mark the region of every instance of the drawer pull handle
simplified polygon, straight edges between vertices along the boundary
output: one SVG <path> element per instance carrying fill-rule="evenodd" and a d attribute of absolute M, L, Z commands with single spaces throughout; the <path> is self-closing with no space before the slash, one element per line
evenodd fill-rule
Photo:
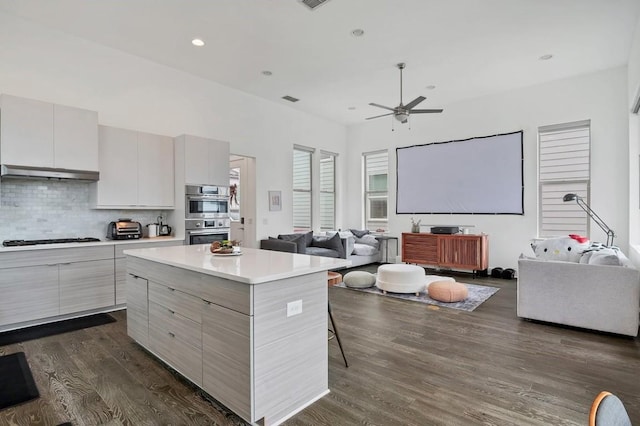
<path fill-rule="evenodd" d="M 212 305 L 212 302 L 205 300 L 203 301 L 208 305 Z"/>
<path fill-rule="evenodd" d="M 170 287 L 168 287 L 169 290 L 173 292 L 174 290 L 175 292 L 175 289 Z"/>
<path fill-rule="evenodd" d="M 172 314 L 176 314 L 174 313 L 176 312 L 170 309 L 167 310 Z"/>
<path fill-rule="evenodd" d="M 168 332 L 169 335 L 173 338 L 175 338 L 175 334 L 171 332 Z"/>

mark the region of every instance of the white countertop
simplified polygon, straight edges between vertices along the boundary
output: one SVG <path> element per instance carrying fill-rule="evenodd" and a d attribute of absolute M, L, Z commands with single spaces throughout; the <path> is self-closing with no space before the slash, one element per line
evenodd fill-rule
<path fill-rule="evenodd" d="M 125 255 L 136 257 L 202 273 L 249 284 L 257 284 L 334 269 L 351 266 L 351 260 L 341 259 L 247 248 L 241 248 L 242 255 L 228 256 L 215 255 L 210 252 L 209 244 L 203 245 L 194 245 L 136 249 L 128 249 L 124 251 Z"/>
<path fill-rule="evenodd" d="M 169 236 L 164 237 L 159 237 L 122 240 L 111 240 L 107 239 L 97 242 L 70 243 L 33 245 L 10 247 L 5 247 L 0 245 L 0 252 L 26 251 L 50 249 L 58 249 L 80 247 L 100 246 L 109 245 L 131 244 L 134 245 L 138 243 L 150 243 L 168 241 L 182 241 L 185 239 Z"/>

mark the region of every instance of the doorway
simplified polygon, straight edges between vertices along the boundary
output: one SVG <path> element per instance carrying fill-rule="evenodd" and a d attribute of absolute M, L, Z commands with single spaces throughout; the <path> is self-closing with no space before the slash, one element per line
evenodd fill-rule
<path fill-rule="evenodd" d="M 255 158 L 232 154 L 230 157 L 230 197 L 229 208 L 231 221 L 230 232 L 230 239 L 240 241 L 242 247 L 257 248 L 256 233 L 256 191 L 255 168 Z"/>

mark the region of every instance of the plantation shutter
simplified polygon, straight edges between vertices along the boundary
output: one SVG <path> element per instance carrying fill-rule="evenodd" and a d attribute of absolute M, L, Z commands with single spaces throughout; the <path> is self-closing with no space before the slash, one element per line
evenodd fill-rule
<path fill-rule="evenodd" d="M 335 230 L 335 166 L 336 154 L 321 151 L 320 168 L 320 192 L 319 196 L 320 218 L 320 226 L 321 230 Z"/>
<path fill-rule="evenodd" d="M 589 219 L 585 211 L 574 201 L 564 202 L 562 197 L 568 193 L 574 193 L 582 197 L 587 204 L 589 199 L 590 167 L 590 124 L 588 121 L 557 126 L 540 127 L 539 132 L 539 204 L 540 208 L 539 221 L 539 237 L 561 236 L 570 234 L 589 235 Z"/>
<path fill-rule="evenodd" d="M 303 231 L 310 230 L 312 226 L 312 214 L 311 216 L 312 207 L 311 200 L 312 196 L 311 189 L 311 166 L 313 150 L 305 147 L 295 146 L 293 152 L 293 196 L 292 200 L 293 216 L 293 223 L 294 231 Z"/>

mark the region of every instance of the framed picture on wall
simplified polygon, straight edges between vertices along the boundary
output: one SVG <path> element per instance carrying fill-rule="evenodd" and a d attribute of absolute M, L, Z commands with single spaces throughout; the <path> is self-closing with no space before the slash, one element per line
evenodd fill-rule
<path fill-rule="evenodd" d="M 282 207 L 281 202 L 281 191 L 268 191 L 269 197 L 269 211 L 281 211 Z"/>

